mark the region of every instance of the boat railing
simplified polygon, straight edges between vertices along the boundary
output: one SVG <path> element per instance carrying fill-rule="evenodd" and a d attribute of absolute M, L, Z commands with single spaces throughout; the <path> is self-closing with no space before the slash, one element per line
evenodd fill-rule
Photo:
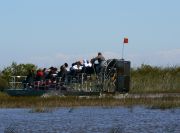
<path fill-rule="evenodd" d="M 24 82 L 27 76 L 11 76 L 11 81 L 9 83 L 11 89 L 22 89 L 23 87 L 23 80 Z"/>
<path fill-rule="evenodd" d="M 63 81 L 61 77 L 55 77 L 57 78 L 53 81 L 52 81 L 49 79 L 37 81 L 33 81 L 31 84 L 27 83 L 26 84 L 26 80 L 27 76 L 11 76 L 11 81 L 9 83 L 11 89 L 25 89 L 46 90 L 63 89 L 64 87 L 74 89 L 72 90 L 83 91 L 96 91 L 100 88 L 98 87 L 99 83 L 99 79 L 98 81 L 97 78 L 93 77 L 96 75 L 92 76 L 83 74 L 85 73 L 81 73 L 74 76 L 70 76 L 72 75 L 67 76 L 67 79 L 64 80 Z"/>

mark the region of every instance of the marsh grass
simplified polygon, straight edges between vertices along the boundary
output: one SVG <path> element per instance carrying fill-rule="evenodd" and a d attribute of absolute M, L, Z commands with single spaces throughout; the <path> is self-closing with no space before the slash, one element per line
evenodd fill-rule
<path fill-rule="evenodd" d="M 9 97 L 9 95 L 5 93 L 1 92 L 0 93 L 0 98 L 4 98 L 5 96 L 5 98 Z"/>
<path fill-rule="evenodd" d="M 105 107 L 124 106 L 129 106 L 140 105 L 147 106 L 151 108 L 173 108 L 180 107 L 180 97 L 172 97 L 152 98 L 130 98 L 116 99 L 112 97 L 105 98 L 93 97 L 95 98 L 91 98 L 67 97 L 50 97 L 46 98 L 38 97 L 14 97 L 6 96 L 8 97 L 2 96 L 4 97 L 0 97 L 0 107 L 3 108 L 31 108 L 31 111 L 34 112 L 50 112 L 57 107 L 71 107 L 70 112 L 73 111 L 74 107 L 83 106 L 98 106 Z"/>
<path fill-rule="evenodd" d="M 180 67 L 175 66 L 173 67 L 168 67 L 164 68 L 160 67 L 154 67 L 147 65 L 142 65 L 141 67 L 136 69 L 132 69 L 131 80 L 131 86 L 130 93 L 180 93 Z"/>

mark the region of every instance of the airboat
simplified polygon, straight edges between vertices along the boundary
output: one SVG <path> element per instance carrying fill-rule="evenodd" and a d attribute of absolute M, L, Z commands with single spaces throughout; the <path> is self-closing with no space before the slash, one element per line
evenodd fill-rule
<path fill-rule="evenodd" d="M 83 72 L 79 73 L 75 76 L 68 76 L 68 81 L 65 82 L 61 80 L 61 77 L 58 77 L 55 82 L 43 81 L 34 81 L 33 85 L 29 86 L 23 83 L 23 80 L 27 79 L 26 78 L 26 76 L 14 76 L 10 77 L 13 78 L 9 84 L 9 88 L 11 88 L 6 90 L 6 92 L 11 96 L 41 96 L 48 93 L 52 93 L 56 95 L 69 96 L 98 96 L 102 94 L 103 93 L 109 94 L 120 93 L 127 93 L 130 89 L 130 83 L 131 79 L 130 74 L 130 61 L 126 61 L 123 59 L 109 59 L 104 62 L 104 63 L 103 67 L 100 73 L 87 73 Z"/>

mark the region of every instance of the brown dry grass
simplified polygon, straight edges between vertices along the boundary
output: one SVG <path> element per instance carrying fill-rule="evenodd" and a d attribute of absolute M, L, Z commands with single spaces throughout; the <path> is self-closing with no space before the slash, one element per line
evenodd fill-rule
<path fill-rule="evenodd" d="M 3 108 L 37 108 L 37 110 L 40 109 L 40 110 L 46 108 L 65 107 L 85 106 L 128 106 L 141 105 L 150 107 L 155 108 L 171 108 L 180 107 L 180 97 L 171 97 L 153 98 L 130 98 L 116 99 L 112 97 L 98 98 L 100 97 L 85 98 L 87 97 L 82 98 L 78 97 L 50 97 L 46 98 L 38 97 L 14 97 L 8 96 L 5 94 L 0 93 L 0 107 Z"/>

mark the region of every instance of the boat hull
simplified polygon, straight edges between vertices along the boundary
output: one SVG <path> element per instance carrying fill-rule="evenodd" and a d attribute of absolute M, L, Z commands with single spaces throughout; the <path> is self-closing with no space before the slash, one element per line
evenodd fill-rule
<path fill-rule="evenodd" d="M 27 89 L 28 90 L 24 89 L 10 89 L 6 90 L 6 93 L 11 96 L 41 96 L 45 94 L 53 96 L 53 95 L 56 96 L 99 96 L 100 94 L 100 92 L 94 92 L 78 91 L 68 91 L 52 90 L 43 90 Z"/>
<path fill-rule="evenodd" d="M 48 90 L 39 90 L 27 89 L 29 90 L 21 89 L 7 89 L 6 92 L 8 95 L 13 96 L 40 96 L 48 92 L 46 91 Z"/>

